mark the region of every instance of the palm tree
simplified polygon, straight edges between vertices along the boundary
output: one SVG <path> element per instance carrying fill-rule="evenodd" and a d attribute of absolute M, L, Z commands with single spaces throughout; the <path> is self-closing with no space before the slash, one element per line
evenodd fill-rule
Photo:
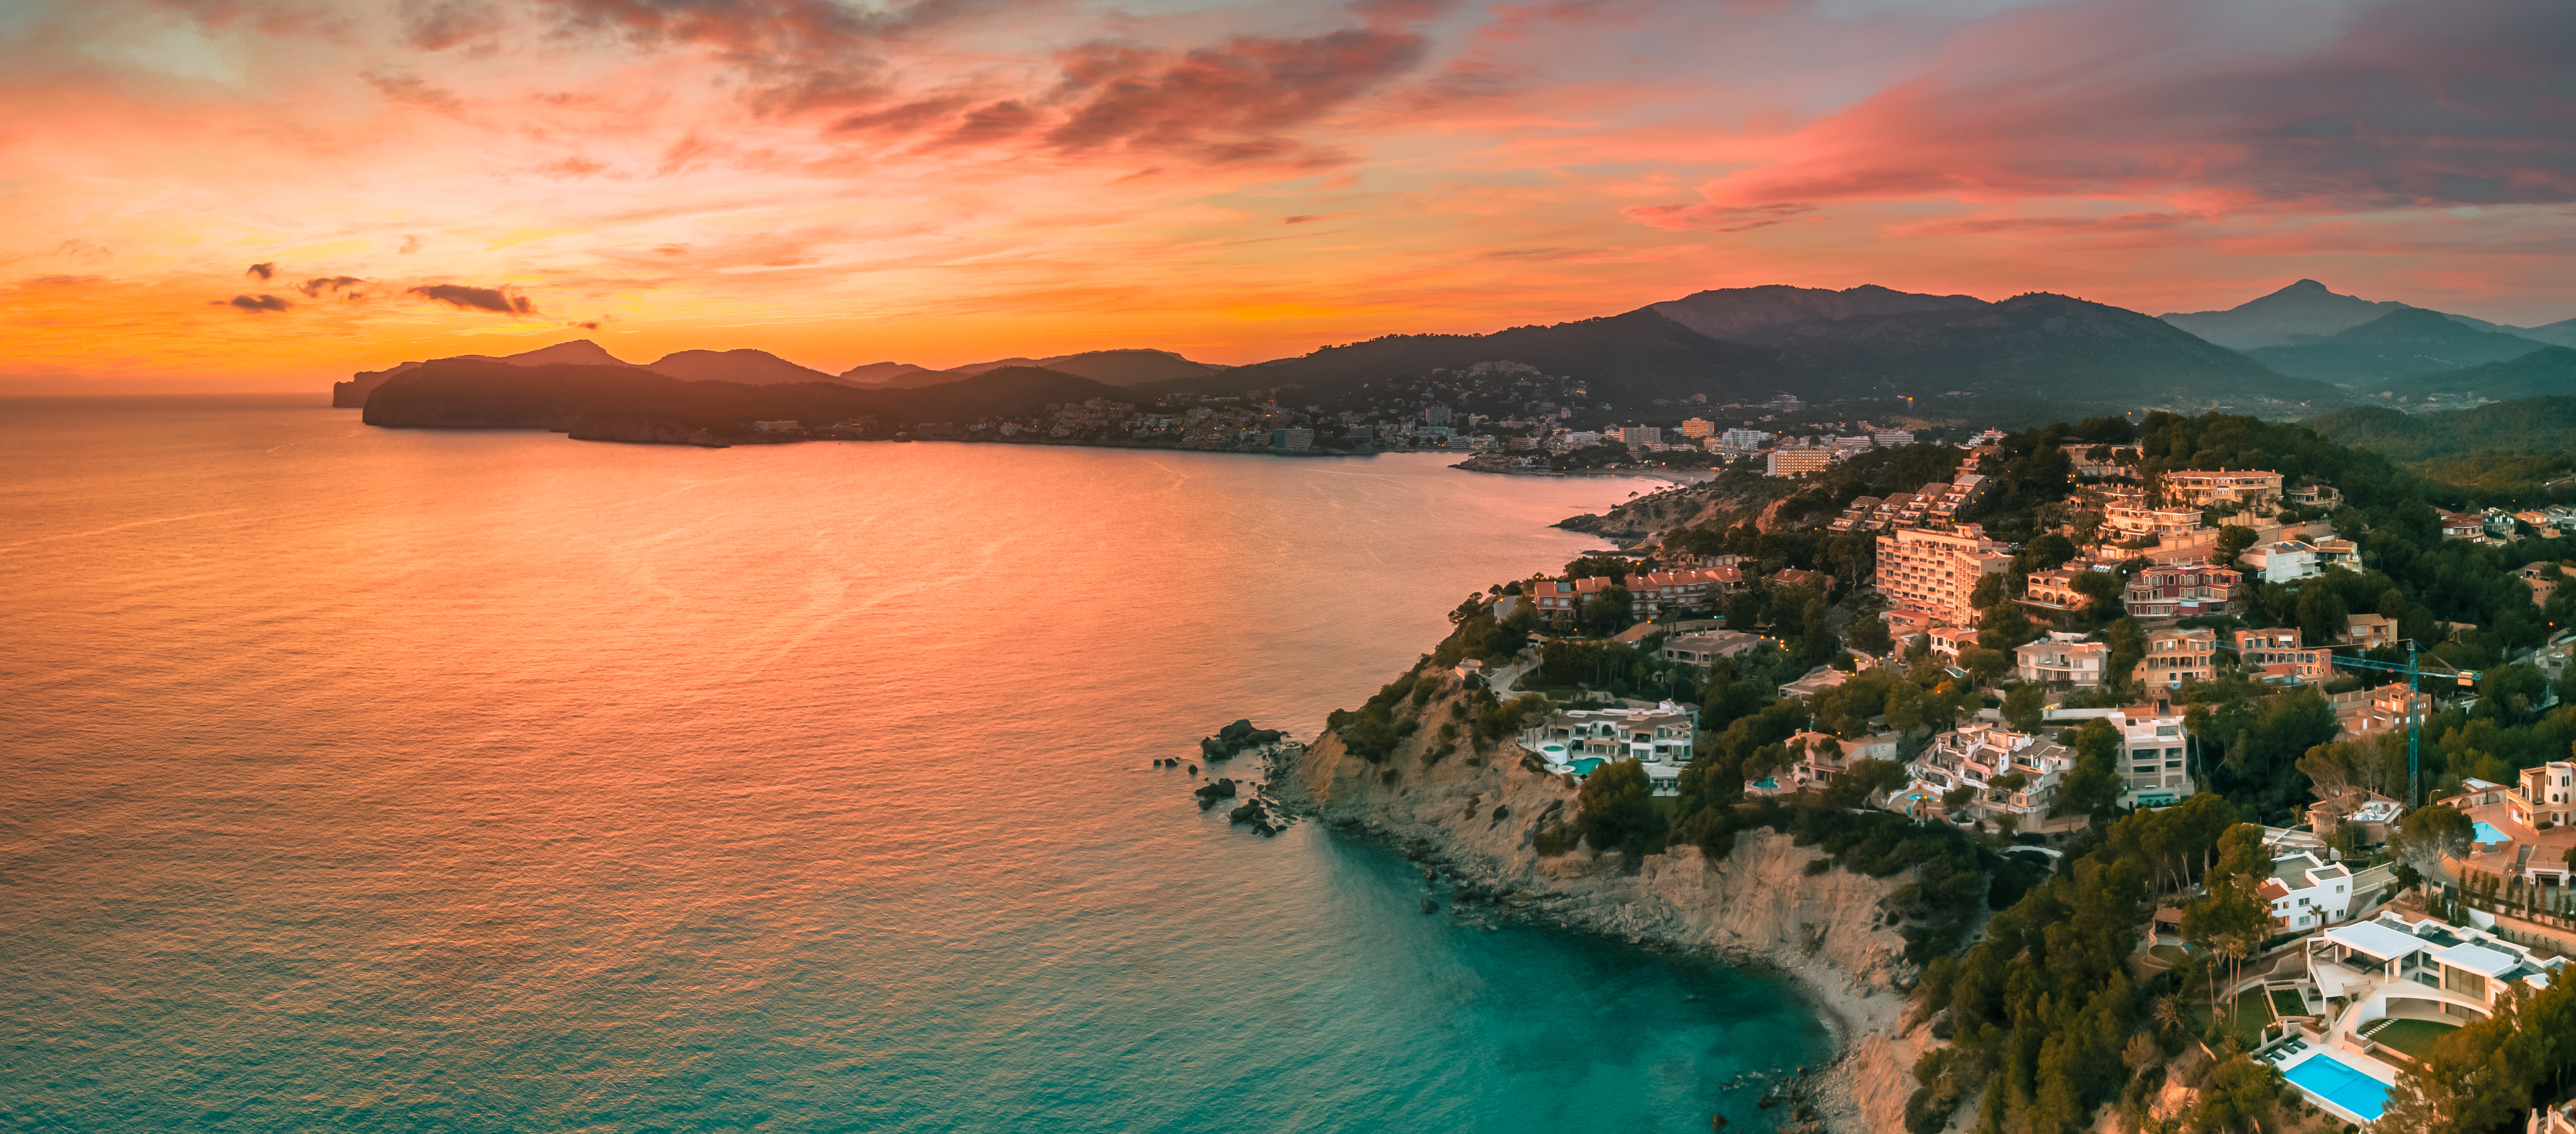
<path fill-rule="evenodd" d="M 2257 942 L 2250 933 L 2238 932 L 2222 936 L 2215 944 L 2219 952 L 2230 960 L 2231 982 L 2231 989 L 2241 980 L 2243 963 L 2253 955 Z M 2230 1019 L 2233 1026 L 2241 1012 L 2241 998 L 2232 998 L 2230 1004 Z"/>
<path fill-rule="evenodd" d="M 2152 1010 L 2152 1019 L 2160 1030 L 2170 1032 L 2182 1030 L 2185 1022 L 2184 1016 L 2176 997 L 2170 994 L 2156 998 Z"/>

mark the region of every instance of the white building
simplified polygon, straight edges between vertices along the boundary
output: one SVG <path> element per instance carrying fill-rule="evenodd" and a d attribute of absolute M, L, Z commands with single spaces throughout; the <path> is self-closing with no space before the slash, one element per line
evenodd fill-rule
<path fill-rule="evenodd" d="M 2019 681 L 2095 689 L 2101 685 L 2110 648 L 2107 643 L 2072 640 L 2075 636 L 2051 634 L 2048 638 L 2017 647 L 2015 651 L 2015 674 Z"/>
<path fill-rule="evenodd" d="M 1814 448 L 1775 448 L 1768 454 L 1766 475 L 1772 477 L 1793 476 L 1825 470 L 1833 463 L 1834 453 L 1832 449 L 1818 447 Z"/>
<path fill-rule="evenodd" d="M 2045 818 L 2057 795 L 2063 776 L 2073 768 L 2074 754 L 2064 746 L 1993 724 L 1980 723 L 1935 735 L 1932 745 L 1907 765 L 1915 787 L 1934 797 L 1963 787 L 1974 789 L 1973 798 L 1947 815 L 1953 821 L 1996 819 L 2009 814 L 2021 822 Z"/>
<path fill-rule="evenodd" d="M 2284 540 L 2257 545 L 2239 555 L 2239 568 L 2265 582 L 2287 583 L 2323 575 L 2324 564 L 2316 546 L 2297 540 Z"/>
<path fill-rule="evenodd" d="M 1717 451 L 1739 455 L 1757 452 L 1772 439 L 1770 432 L 1738 428 L 1724 431 L 1714 438 Z"/>
<path fill-rule="evenodd" d="M 1644 765 L 1655 795 L 1677 795 L 1679 772 L 1691 762 L 1697 710 L 1666 701 L 1651 709 L 1621 708 L 1559 711 L 1520 733 L 1519 747 L 1541 758 L 1553 772 L 1585 777 L 1607 762 L 1635 759 Z"/>
<path fill-rule="evenodd" d="M 2127 709 L 2048 709 L 2044 717 L 2052 727 L 2080 726 L 2085 720 L 2102 719 L 2121 735 L 2119 771 L 2124 787 L 2118 805 L 2130 808 L 2154 808 L 2168 806 L 2196 793 L 2196 783 L 2189 771 L 2188 735 L 2182 715 L 2155 715 L 2142 712 L 2133 717 Z"/>
<path fill-rule="evenodd" d="M 2264 900 L 2275 931 L 2283 932 L 2309 929 L 2348 920 L 2352 903 L 2352 871 L 2341 863 L 2328 863 L 2308 851 L 2274 859 L 2269 876 L 2258 889 L 2258 895 Z"/>

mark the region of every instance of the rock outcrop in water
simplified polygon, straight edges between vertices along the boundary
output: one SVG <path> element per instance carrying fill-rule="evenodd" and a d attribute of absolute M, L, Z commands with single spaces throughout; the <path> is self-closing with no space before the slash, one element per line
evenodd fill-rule
<path fill-rule="evenodd" d="M 1248 719 L 1239 719 L 1220 730 L 1216 735 L 1201 739 L 1200 746 L 1204 757 L 1212 761 L 1228 759 L 1248 749 L 1279 743 L 1284 734 L 1278 730 L 1256 729 Z"/>
<path fill-rule="evenodd" d="M 1578 809 L 1574 786 L 1503 749 L 1425 764 L 1425 752 L 1441 722 L 1463 718 L 1455 678 L 1422 709 L 1422 726 L 1379 763 L 1362 759 L 1328 732 L 1305 749 L 1272 756 L 1271 790 L 1287 804 L 1347 832 L 1388 843 L 1438 867 L 1455 885 L 1453 904 L 1462 910 L 1495 901 L 1534 918 L 1636 942 L 1704 952 L 1785 971 L 1798 979 L 1832 1023 L 1842 1052 L 1820 1082 L 1800 1089 L 1798 1105 L 1829 1130 L 1901 1131 L 1915 1058 L 1935 1044 L 1926 1028 L 1907 1028 L 1906 996 L 1917 973 L 1903 958 L 1905 943 L 1882 919 L 1883 902 L 1905 881 L 1807 869 L 1824 855 L 1767 830 L 1742 831 L 1730 856 L 1714 861 L 1690 845 L 1636 860 L 1582 849 L 1554 857 L 1541 857 L 1535 846 L 1540 829 Z M 1422 681 L 1440 680 L 1439 671 L 1425 670 Z"/>

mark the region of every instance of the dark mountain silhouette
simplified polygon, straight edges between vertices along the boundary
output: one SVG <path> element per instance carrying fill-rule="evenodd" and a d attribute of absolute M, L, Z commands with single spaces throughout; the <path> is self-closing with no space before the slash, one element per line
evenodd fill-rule
<path fill-rule="evenodd" d="M 1794 388 L 1805 377 L 1764 348 L 1708 338 L 1649 308 L 1624 314 L 1555 325 L 1518 327 L 1485 335 L 1457 334 L 1396 335 L 1318 350 L 1307 355 L 1239 367 L 1206 377 L 1151 384 L 1146 388 L 1228 393 L 1271 387 L 1298 387 L 1298 402 L 1338 397 L 1369 383 L 1441 369 L 1462 369 L 1483 361 L 1513 361 L 1587 381 L 1592 398 L 1620 403 L 1707 393 L 1714 401 L 1761 400 Z"/>
<path fill-rule="evenodd" d="M 828 423 L 871 415 L 895 422 L 957 420 L 1030 411 L 1048 403 L 1124 396 L 1121 390 L 1078 376 L 1031 368 L 1005 368 L 935 386 L 901 390 L 862 389 L 830 381 L 758 384 L 684 380 L 647 369 L 623 366 L 516 366 L 493 360 L 445 359 L 425 363 L 383 382 L 366 400 L 363 421 L 382 426 L 573 429 L 585 423 L 642 421 L 668 425 L 683 432 L 705 430 L 720 436 L 740 436 L 753 421 L 786 419 Z"/>
<path fill-rule="evenodd" d="M 960 376 L 950 372 L 933 370 L 912 364 L 887 361 L 857 366 L 841 373 L 839 379 L 855 385 L 888 388 L 906 388 L 923 385 L 932 385 L 955 380 Z"/>
<path fill-rule="evenodd" d="M 2556 346 L 2576 348 L 2576 317 L 2534 327 L 2514 329 L 2513 334 Z"/>
<path fill-rule="evenodd" d="M 2545 345 L 2516 335 L 2476 330 L 2438 312 L 2404 306 L 2320 341 L 2250 350 L 2248 356 L 2281 373 L 2348 384 L 2376 382 L 2514 359 Z"/>
<path fill-rule="evenodd" d="M 813 382 L 842 383 L 843 378 L 793 363 L 763 351 L 747 349 L 725 351 L 689 350 L 672 353 L 647 365 L 648 369 L 686 381 L 705 381 L 760 385 Z"/>
<path fill-rule="evenodd" d="M 1957 393 L 2094 407 L 2219 408 L 2278 414 L 2344 403 L 2350 396 L 2328 384 L 2276 374 L 2240 355 L 2138 312 L 2040 292 L 1991 305 L 1968 297 L 1911 296 L 1878 288 L 1861 302 L 1918 309 L 1760 325 L 1746 342 L 1718 340 L 1667 317 L 1662 304 L 1611 317 L 1479 335 L 1395 335 L 1154 387 L 1228 393 L 1276 387 L 1300 387 L 1282 401 L 1333 398 L 1369 382 L 1492 361 L 1514 361 L 1587 381 L 1589 398 L 1618 405 L 1706 394 L 1712 402 L 1756 402 L 1787 391 L 1812 401 Z M 1849 293 L 1784 291 L 1756 301 L 1774 311 Z"/>
<path fill-rule="evenodd" d="M 1761 343 L 1765 332 L 1804 322 L 1936 310 L 1974 309 L 1986 306 L 1986 301 L 1965 295 L 1944 296 L 1901 292 L 1875 285 L 1864 285 L 1840 291 L 1773 285 L 1704 291 L 1681 299 L 1653 304 L 1648 308 L 1713 339 Z"/>
<path fill-rule="evenodd" d="M 2509 360 L 2388 381 L 2380 390 L 2398 401 L 2419 403 L 2430 400 L 2466 400 L 2505 401 L 2576 394 L 2576 349 L 2544 346 Z"/>
<path fill-rule="evenodd" d="M 1139 348 L 1124 348 L 1068 354 L 1039 359 L 1017 357 L 956 367 L 947 372 L 956 375 L 978 374 L 1005 366 L 1030 366 L 1079 375 L 1113 385 L 1130 386 L 1210 375 L 1227 369 L 1218 365 L 1196 362 L 1169 351 Z"/>
<path fill-rule="evenodd" d="M 2428 310 L 2393 301 L 2370 301 L 2334 292 L 2313 279 L 2302 280 L 2229 310 L 2165 314 L 2162 318 L 2218 345 L 2246 351 L 2270 347 L 2313 345 L 2346 330 L 2406 309 Z M 2522 336 L 2543 343 L 2576 347 L 2576 318 L 2538 328 L 2520 328 L 2450 313 L 2436 313 L 2473 330 Z"/>
<path fill-rule="evenodd" d="M 2163 319 L 2208 341 L 2234 349 L 2246 351 L 2321 339 L 2408 306 L 2394 301 L 2375 302 L 2336 293 L 2314 279 L 2302 280 L 2228 310 L 2165 314 Z"/>
<path fill-rule="evenodd" d="M 589 339 L 577 339 L 541 348 L 505 356 L 468 355 L 455 357 L 467 360 L 493 362 L 516 366 L 575 365 L 635 366 L 616 358 Z M 421 361 L 408 361 L 382 371 L 356 373 L 351 381 L 334 384 L 334 408 L 363 408 L 369 394 L 387 379 L 423 365 Z"/>
<path fill-rule="evenodd" d="M 1818 376 L 1820 385 L 1846 396 L 1928 395 L 1956 390 L 1975 395 L 2043 401 L 2193 410 L 2222 407 L 2259 412 L 2342 404 L 2349 396 L 2324 383 L 2276 374 L 2241 355 L 2138 312 L 2054 294 L 2032 293 L 1973 309 L 1939 310 L 1811 322 L 1766 332 L 1782 358 Z"/>

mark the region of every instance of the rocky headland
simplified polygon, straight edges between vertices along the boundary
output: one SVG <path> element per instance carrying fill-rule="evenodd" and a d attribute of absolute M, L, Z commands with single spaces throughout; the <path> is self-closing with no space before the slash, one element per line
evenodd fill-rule
<path fill-rule="evenodd" d="M 1444 723 L 1470 724 L 1457 677 L 1426 667 L 1417 680 L 1444 683 L 1420 708 L 1421 726 L 1380 761 L 1363 760 L 1328 730 L 1308 747 L 1271 756 L 1268 792 L 1287 806 L 1342 831 L 1397 847 L 1446 880 L 1461 914 L 1482 907 L 1645 945 L 1700 953 L 1793 976 L 1833 1029 L 1839 1055 L 1784 1119 L 1783 1129 L 1822 1127 L 1835 1132 L 1901 1131 L 1915 1060 L 1936 1042 L 1906 1010 L 1916 972 L 1885 903 L 1905 878 L 1875 879 L 1839 870 L 1810 870 L 1825 855 L 1770 830 L 1741 831 L 1729 856 L 1715 860 L 1693 845 L 1635 858 L 1581 847 L 1554 857 L 1539 854 L 1538 833 L 1578 811 L 1576 787 L 1503 740 L 1482 750 L 1442 755 L 1432 739 Z"/>

